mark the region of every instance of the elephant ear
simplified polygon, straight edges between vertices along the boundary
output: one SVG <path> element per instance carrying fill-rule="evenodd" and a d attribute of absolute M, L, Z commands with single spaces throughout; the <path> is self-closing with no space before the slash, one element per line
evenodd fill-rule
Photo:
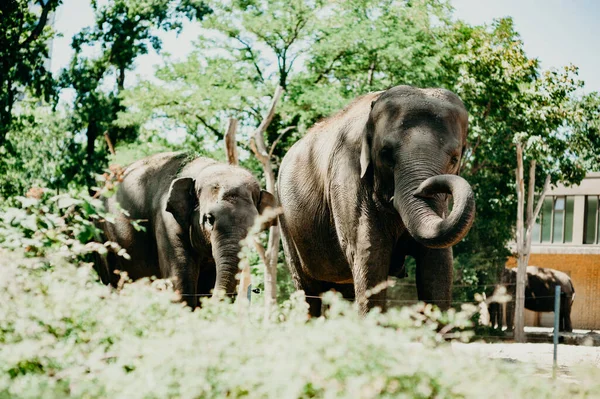
<path fill-rule="evenodd" d="M 371 162 L 371 145 L 370 141 L 368 124 L 362 136 L 360 160 L 361 172 L 360 177 L 362 178 L 364 177 Z"/>
<path fill-rule="evenodd" d="M 261 189 L 259 201 L 257 207 L 259 214 L 263 214 L 264 211 L 268 208 L 276 208 L 277 204 L 275 197 L 267 191 Z M 262 225 L 263 229 L 277 224 L 277 218 L 275 218 L 270 221 L 272 222 L 265 224 L 267 225 Z"/>
<path fill-rule="evenodd" d="M 169 192 L 166 210 L 173 215 L 176 221 L 182 226 L 187 226 L 190 222 L 191 215 L 197 204 L 197 197 L 194 192 L 195 180 L 189 177 L 182 177 L 174 180 L 171 185 Z"/>
<path fill-rule="evenodd" d="M 360 177 L 363 178 L 367 171 L 371 162 L 371 150 L 372 138 L 374 127 L 374 123 L 373 118 L 371 113 L 370 113 L 362 135 L 361 145 L 360 164 L 361 170 Z M 372 110 L 376 102 L 379 97 L 379 95 L 370 103 L 370 109 Z"/>

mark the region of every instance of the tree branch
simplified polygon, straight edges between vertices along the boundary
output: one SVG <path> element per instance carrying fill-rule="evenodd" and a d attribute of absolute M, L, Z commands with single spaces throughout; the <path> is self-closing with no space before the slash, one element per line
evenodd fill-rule
<path fill-rule="evenodd" d="M 344 55 L 344 51 L 343 51 L 339 53 L 338 53 L 331 62 L 329 66 L 323 71 L 319 74 L 313 83 L 313 84 L 317 84 L 324 76 L 332 70 L 335 63 L 337 61 Z"/>
<path fill-rule="evenodd" d="M 543 203 L 543 201 L 549 188 L 550 184 L 550 175 L 547 175 L 546 178 L 541 194 L 540 192 L 540 197 L 536 206 L 535 210 L 533 214 L 533 220 L 537 220 L 537 218 L 541 210 Z"/>
<path fill-rule="evenodd" d="M 209 124 L 207 122 L 203 117 L 199 115 L 195 115 L 198 120 L 207 128 L 215 134 L 219 139 L 223 139 L 224 137 L 223 133 L 222 133 L 213 127 Z"/>
<path fill-rule="evenodd" d="M 283 129 L 279 135 L 274 141 L 271 146 L 269 153 L 269 158 L 271 158 L 273 154 L 275 148 L 277 144 L 283 136 L 284 134 L 293 129 L 297 127 L 295 126 L 289 126 L 284 129 Z"/>
<path fill-rule="evenodd" d="M 238 120 L 235 118 L 229 118 L 228 127 L 225 136 L 225 142 L 226 152 L 229 164 L 235 165 L 239 164 L 237 148 L 236 143 L 236 135 L 238 124 Z"/>
<path fill-rule="evenodd" d="M 235 36 L 235 39 L 239 41 L 249 53 L 251 57 L 252 63 L 255 68 L 261 82 L 264 83 L 264 78 L 261 70 L 257 63 L 257 59 L 250 45 L 243 40 L 238 36 Z"/>
<path fill-rule="evenodd" d="M 536 160 L 532 159 L 530 162 L 529 178 L 528 185 L 527 211 L 526 228 L 529 229 L 533 222 L 532 218 L 533 216 L 533 205 L 535 186 L 535 176 Z"/>
<path fill-rule="evenodd" d="M 273 97 L 268 113 L 254 133 L 251 139 L 251 149 L 260 161 L 264 164 L 269 161 L 269 155 L 264 138 L 264 133 L 271 122 L 275 114 L 275 108 L 284 90 L 281 86 L 278 86 Z"/>
<path fill-rule="evenodd" d="M 374 58 L 371 63 L 369 69 L 368 74 L 367 85 L 370 86 L 372 85 L 374 74 L 376 66 L 377 55 L 375 54 Z"/>
<path fill-rule="evenodd" d="M 53 0 L 47 0 L 46 4 L 41 0 L 36 1 L 42 8 L 42 12 L 39 19 L 38 23 L 27 38 L 23 42 L 19 44 L 19 49 L 27 46 L 33 41 L 39 37 L 47 23 L 48 15 L 51 9 L 53 4 Z"/>
<path fill-rule="evenodd" d="M 255 237 L 253 241 L 255 248 L 256 249 L 258 253 L 260 258 L 264 265 L 269 265 L 269 260 L 268 262 L 266 251 L 262 244 L 260 243 L 256 237 Z"/>

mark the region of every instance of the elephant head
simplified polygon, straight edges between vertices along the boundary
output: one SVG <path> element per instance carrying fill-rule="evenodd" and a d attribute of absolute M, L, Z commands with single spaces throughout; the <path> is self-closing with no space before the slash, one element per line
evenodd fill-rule
<path fill-rule="evenodd" d="M 452 92 L 442 89 L 421 89 L 408 86 L 398 86 L 382 93 L 372 104 L 363 136 L 360 160 L 362 178 L 372 178 L 375 192 L 385 201 L 392 201 L 410 235 L 418 242 L 430 248 L 446 248 L 459 242 L 469 231 L 475 215 L 474 195 L 469 184 L 458 175 L 461 158 L 465 151 L 468 123 L 468 114 L 461 100 Z M 446 218 L 447 194 L 453 195 L 453 209 Z"/>
<path fill-rule="evenodd" d="M 191 177 L 179 177 L 172 182 L 167 203 L 167 211 L 171 213 L 182 228 L 182 234 L 187 234 L 191 246 L 198 255 L 214 259 L 216 270 L 215 292 L 231 294 L 235 293 L 239 259 L 240 241 L 244 239 L 255 220 L 268 207 L 276 207 L 275 197 L 270 193 L 260 189 L 258 182 L 249 172 L 238 168 L 232 169 L 236 172 L 231 174 L 232 168 L 227 166 L 221 169 L 217 168 L 209 175 L 197 180 Z"/>

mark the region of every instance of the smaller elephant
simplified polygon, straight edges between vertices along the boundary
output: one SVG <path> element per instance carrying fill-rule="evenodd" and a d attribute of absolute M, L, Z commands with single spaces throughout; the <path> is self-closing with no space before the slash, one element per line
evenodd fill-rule
<path fill-rule="evenodd" d="M 131 256 L 130 261 L 109 252 L 107 257 L 97 261 L 96 268 L 104 284 L 115 285 L 119 282 L 114 270 L 126 271 L 132 279 L 147 277 L 169 278 L 188 305 L 195 307 L 199 295 L 210 295 L 213 289 L 234 295 L 239 261 L 240 241 L 245 238 L 256 217 L 268 207 L 275 207 L 275 197 L 268 192 L 262 191 L 256 178 L 248 170 L 206 158 L 193 158 L 184 153 L 160 153 L 138 161 L 128 167 L 116 194 L 106 200 L 105 206 L 110 213 L 117 215 L 115 223 L 103 222 L 101 226 L 107 239 L 118 243 Z M 146 231 L 136 231 L 129 219 L 142 220 Z M 121 208 L 128 212 L 129 217 L 121 212 Z"/>
<path fill-rule="evenodd" d="M 574 287 L 570 278 L 566 273 L 553 269 L 534 266 L 527 266 L 527 283 L 525 289 L 525 308 L 532 311 L 539 312 L 554 312 L 555 300 L 555 286 L 560 285 L 561 293 L 559 331 L 564 332 L 572 332 L 571 311 L 575 295 Z M 510 302 L 506 303 L 506 321 L 508 330 L 512 330 L 514 326 L 514 313 L 516 293 L 517 269 L 511 269 L 505 268 L 502 272 L 500 286 L 506 287 L 506 291 L 512 298 Z M 492 327 L 496 325 L 501 329 L 503 322 L 503 304 L 492 302 L 489 307 L 490 319 Z"/>

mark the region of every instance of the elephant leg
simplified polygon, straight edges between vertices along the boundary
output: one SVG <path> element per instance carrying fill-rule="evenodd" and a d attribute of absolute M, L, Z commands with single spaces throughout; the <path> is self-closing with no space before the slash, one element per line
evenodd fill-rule
<path fill-rule="evenodd" d="M 211 295 L 215 285 L 216 279 L 216 267 L 213 265 L 205 268 L 200 271 L 197 284 L 198 304 L 201 305 L 200 300 L 204 297 L 208 297 Z"/>
<path fill-rule="evenodd" d="M 416 274 L 418 298 L 422 301 L 436 305 L 444 311 L 450 307 L 452 298 L 453 257 L 451 248 L 441 249 L 436 249 L 420 247 L 415 257 L 416 261 Z"/>
<path fill-rule="evenodd" d="M 305 292 L 306 297 L 306 301 L 309 306 L 309 315 L 312 317 L 319 317 L 321 314 L 322 301 L 319 297 L 323 290 L 322 283 L 306 275 L 303 270 L 301 261 L 297 251 L 294 241 L 288 237 L 286 221 L 283 215 L 280 215 L 279 220 L 282 233 L 281 238 L 286 262 L 294 283 L 296 290 Z"/>
<path fill-rule="evenodd" d="M 568 296 L 566 296 L 564 305 L 561 305 L 560 323 L 560 327 L 561 327 L 560 331 L 572 332 L 571 313 L 571 306 L 572 308 L 571 298 Z"/>
<path fill-rule="evenodd" d="M 344 299 L 349 300 L 355 300 L 355 292 L 353 284 L 343 284 L 329 283 L 323 282 L 323 288 L 324 292 L 332 290 L 341 294 Z"/>
<path fill-rule="evenodd" d="M 495 329 L 499 327 L 501 327 L 501 323 L 499 319 L 499 312 L 500 304 L 496 302 L 491 302 L 489 305 L 488 309 L 490 322 L 490 326 Z"/>
<path fill-rule="evenodd" d="M 322 282 L 311 278 L 305 275 L 300 275 L 294 273 L 292 277 L 296 290 L 303 291 L 306 297 L 306 301 L 309 306 L 309 315 L 312 317 L 320 317 L 322 313 L 322 301 L 320 297 L 324 290 L 323 284 Z"/>
<path fill-rule="evenodd" d="M 172 280 L 175 291 L 179 292 L 182 298 L 190 307 L 195 308 L 198 303 L 198 298 L 197 293 L 199 273 L 198 268 L 194 266 L 192 262 L 172 260 L 170 261 L 172 270 L 170 278 Z"/>
<path fill-rule="evenodd" d="M 118 281 L 118 276 L 111 272 L 111 265 L 116 263 L 116 259 L 113 259 L 117 256 L 113 252 L 109 251 L 106 255 L 101 255 L 95 252 L 94 261 L 94 267 L 102 283 L 107 285 L 111 285 L 116 288 Z"/>
<path fill-rule="evenodd" d="M 376 226 L 372 226 L 367 222 L 359 223 L 358 230 L 358 240 L 354 257 L 352 272 L 354 283 L 355 296 L 360 314 L 364 315 L 371 309 L 376 306 L 384 310 L 386 309 L 386 287 L 377 286 L 386 282 L 389 274 L 390 263 L 394 244 L 386 242 L 386 240 L 376 236 L 378 231 Z M 371 290 L 376 287 L 376 290 Z"/>
<path fill-rule="evenodd" d="M 175 291 L 179 292 L 182 298 L 190 307 L 195 308 L 198 302 L 197 292 L 199 273 L 199 268 L 192 258 L 190 246 L 180 240 L 177 235 L 168 233 L 166 229 L 157 228 L 156 233 L 156 239 L 159 257 L 159 266 L 163 276 L 169 277 L 172 280 Z"/>
<path fill-rule="evenodd" d="M 514 296 L 510 301 L 506 303 L 506 322 L 507 330 L 511 332 L 514 328 L 514 309 L 515 307 Z"/>

